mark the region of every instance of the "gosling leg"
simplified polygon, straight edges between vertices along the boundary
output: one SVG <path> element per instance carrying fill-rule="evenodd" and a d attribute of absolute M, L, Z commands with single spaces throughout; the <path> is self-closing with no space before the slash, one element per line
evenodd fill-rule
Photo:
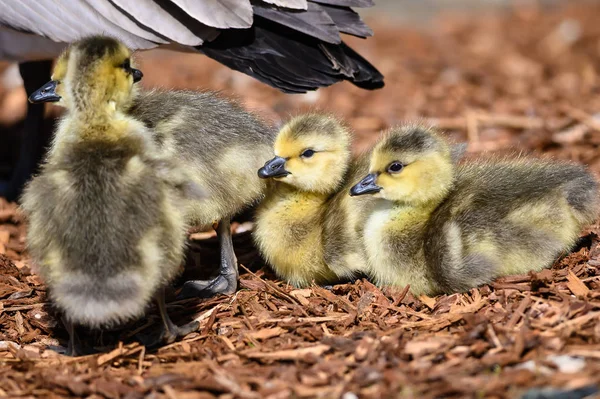
<path fill-rule="evenodd" d="M 181 326 L 178 326 L 173 323 L 168 314 L 166 307 L 164 289 L 160 289 L 156 297 L 156 301 L 162 321 L 162 327 L 163 331 L 160 338 L 161 343 L 165 344 L 169 344 L 180 338 L 181 338 L 188 334 L 197 330 L 199 326 L 199 321 L 194 321 Z"/>
<path fill-rule="evenodd" d="M 185 282 L 179 297 L 182 298 L 198 297 L 205 298 L 211 297 L 217 294 L 222 294 L 229 295 L 236 292 L 239 274 L 237 260 L 234 251 L 229 219 L 223 219 L 218 224 L 216 231 L 220 246 L 220 260 L 219 275 L 211 280 L 193 280 Z"/>
<path fill-rule="evenodd" d="M 154 331 L 149 333 L 140 333 L 136 334 L 137 339 L 144 345 L 151 349 L 155 349 L 161 346 L 169 344 L 186 335 L 197 330 L 199 326 L 199 321 L 193 321 L 180 327 L 173 323 L 168 314 L 166 307 L 165 296 L 164 289 L 159 289 L 155 297 L 155 302 L 158 308 L 161 319 L 161 325 L 158 332 Z"/>
<path fill-rule="evenodd" d="M 66 329 L 69 335 L 69 340 L 67 348 L 63 355 L 74 357 L 81 356 L 87 354 L 87 352 L 82 346 L 81 342 L 77 333 L 75 323 L 68 321 L 65 317 L 61 317 L 62 322 Z"/>

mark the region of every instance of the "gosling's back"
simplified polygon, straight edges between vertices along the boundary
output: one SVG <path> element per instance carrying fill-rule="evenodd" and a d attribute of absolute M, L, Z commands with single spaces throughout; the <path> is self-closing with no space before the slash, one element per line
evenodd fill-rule
<path fill-rule="evenodd" d="M 211 92 L 173 91 L 140 91 L 128 113 L 133 117 L 141 121 L 152 130 L 153 139 L 164 154 L 174 156 L 189 169 L 196 183 L 202 186 L 207 192 L 207 196 L 204 200 L 192 202 L 190 218 L 193 223 L 208 225 L 219 219 L 232 216 L 248 205 L 256 202 L 263 197 L 267 183 L 257 177 L 256 172 L 272 154 L 272 147 L 276 131 L 268 126 L 233 102 L 220 98 Z"/>
<path fill-rule="evenodd" d="M 433 214 L 429 224 L 426 244 L 428 261 L 432 268 L 433 275 L 442 289 L 447 292 L 462 291 L 489 281 L 489 276 L 523 273 L 529 270 L 539 270 L 549 265 L 563 252 L 574 245 L 583 226 L 594 221 L 598 211 L 598 184 L 591 174 L 579 165 L 524 158 L 468 163 L 458 166 L 453 190 Z"/>
<path fill-rule="evenodd" d="M 140 315 L 157 288 L 176 273 L 182 255 L 185 223 L 174 208 L 179 206 L 173 192 L 165 189 L 165 184 L 156 173 L 157 165 L 144 155 L 143 140 L 137 136 L 116 142 L 98 141 L 80 141 L 68 147 L 62 155 L 50 160 L 43 168 L 41 175 L 33 179 L 25 191 L 23 206 L 29 217 L 28 245 L 34 259 L 40 259 L 40 272 L 48 283 L 51 297 L 71 321 L 95 327 L 117 323 Z"/>

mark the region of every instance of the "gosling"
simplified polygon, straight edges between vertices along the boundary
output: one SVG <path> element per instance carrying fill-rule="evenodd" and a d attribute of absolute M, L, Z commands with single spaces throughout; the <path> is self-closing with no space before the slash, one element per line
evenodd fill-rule
<path fill-rule="evenodd" d="M 124 114 L 123 107 L 129 103 L 133 84 L 142 77 L 142 72 L 131 67 L 130 51 L 117 41 L 102 37 L 90 37 L 73 44 L 64 58 L 70 68 L 64 79 L 64 89 L 71 101 L 70 111 L 60 122 L 52 147 L 40 173 L 27 185 L 22 198 L 22 207 L 29 220 L 27 239 L 29 252 L 41 275 L 48 285 L 50 298 L 62 314 L 70 337 L 67 354 L 74 355 L 80 353 L 75 332 L 76 324 L 100 329 L 140 317 L 153 297 L 157 301 L 164 327 L 164 341 L 169 342 L 198 328 L 196 322 L 178 328 L 171 321 L 165 308 L 163 287 L 178 273 L 183 259 L 187 225 L 185 219 L 186 198 L 195 195 L 202 196 L 201 191 L 178 163 L 156 155 L 158 151 L 150 133 L 142 123 Z"/>
<path fill-rule="evenodd" d="M 328 249 L 336 244 L 335 240 L 327 239 L 329 220 L 345 217 L 340 208 L 329 209 L 331 200 L 342 187 L 347 176 L 352 171 L 350 146 L 351 134 L 338 120 L 330 116 L 315 114 L 307 114 L 292 119 L 279 131 L 274 144 L 274 152 L 276 156 L 259 169 L 258 174 L 261 178 L 274 180 L 273 186 L 257 209 L 253 235 L 259 251 L 280 278 L 295 286 L 302 287 L 313 283 L 320 284 L 330 283 L 352 276 L 360 271 L 363 264 L 359 262 L 345 262 L 352 257 L 343 252 L 332 253 Z"/>
<path fill-rule="evenodd" d="M 382 137 L 371 155 L 369 173 L 349 191 L 352 196 L 372 194 L 378 201 L 364 225 L 363 241 L 373 277 L 378 285 L 409 285 L 414 293 L 431 295 L 441 293 L 462 292 L 489 282 L 500 276 L 540 270 L 551 265 L 556 258 L 574 245 L 583 226 L 593 222 L 598 215 L 598 184 L 589 172 L 579 165 L 527 158 L 481 160 L 458 165 L 453 160 L 451 148 L 444 138 L 432 129 L 417 125 L 395 128 Z"/>
<path fill-rule="evenodd" d="M 244 209 L 257 203 L 263 198 L 267 188 L 266 182 L 256 176 L 256 170 L 261 167 L 264 160 L 271 156 L 273 143 L 276 132 L 235 103 L 218 97 L 210 92 L 143 90 L 135 88 L 124 108 L 124 114 L 143 123 L 163 156 L 177 160 L 190 174 L 194 182 L 205 189 L 207 197 L 192 202 L 187 208 L 186 219 L 190 224 L 206 228 L 217 225 L 216 230 L 221 250 L 219 276 L 207 281 L 186 281 L 179 297 L 207 297 L 217 294 L 233 294 L 237 288 L 238 274 L 237 261 L 233 247 L 229 220 Z M 32 102 L 54 102 L 70 110 L 72 101 L 64 90 L 65 86 L 63 80 L 69 68 L 67 52 L 57 60 L 51 81 L 30 96 Z"/>

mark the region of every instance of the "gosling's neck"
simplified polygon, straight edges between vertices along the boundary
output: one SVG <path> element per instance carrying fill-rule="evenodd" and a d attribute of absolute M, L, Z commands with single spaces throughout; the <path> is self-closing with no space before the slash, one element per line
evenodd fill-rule
<path fill-rule="evenodd" d="M 98 142 L 111 143 L 115 144 L 133 141 L 138 142 L 141 138 L 132 133 L 135 129 L 130 129 L 130 122 L 127 117 L 123 114 L 112 104 L 105 104 L 102 106 L 85 108 L 79 107 L 73 107 L 61 120 L 48 155 L 48 162 L 58 162 L 67 153 L 81 144 Z"/>
<path fill-rule="evenodd" d="M 286 200 L 289 199 L 299 201 L 297 200 L 312 202 L 325 202 L 331 195 L 325 192 L 311 191 L 304 190 L 292 185 L 278 181 L 274 181 L 270 188 L 270 194 L 267 195 L 267 199 L 282 199 Z"/>
<path fill-rule="evenodd" d="M 343 181 L 343 177 L 331 178 L 326 182 L 321 182 L 310 187 L 301 187 L 282 181 L 275 181 L 273 187 L 272 193 L 282 197 L 286 197 L 303 198 L 312 201 L 320 201 L 324 202 L 330 199 L 341 188 Z"/>
<path fill-rule="evenodd" d="M 89 126 L 98 127 L 107 126 L 118 119 L 122 119 L 134 100 L 134 96 L 139 95 L 137 90 L 134 86 L 128 91 L 115 90 L 106 82 L 99 82 L 84 76 L 80 82 L 70 83 L 65 81 L 65 90 L 69 92 L 72 99 L 71 104 L 71 114 L 76 121 L 80 121 L 83 126 Z"/>
<path fill-rule="evenodd" d="M 407 228 L 415 229 L 424 231 L 426 224 L 435 210 L 446 200 L 454 185 L 453 176 L 445 182 L 440 182 L 434 187 L 424 187 L 424 190 L 416 192 L 399 199 L 391 200 L 393 211 L 395 217 L 406 221 Z"/>
<path fill-rule="evenodd" d="M 106 124 L 115 119 L 120 112 L 117 109 L 117 104 L 113 101 L 104 101 L 100 102 L 86 102 L 75 105 L 70 112 L 70 118 L 81 123 L 83 125 L 101 125 Z"/>

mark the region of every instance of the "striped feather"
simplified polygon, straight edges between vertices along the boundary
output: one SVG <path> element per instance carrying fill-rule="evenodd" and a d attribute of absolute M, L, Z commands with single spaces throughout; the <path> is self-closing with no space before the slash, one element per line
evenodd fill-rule
<path fill-rule="evenodd" d="M 198 46 L 203 44 L 204 38 L 196 35 L 170 14 L 158 5 L 157 1 L 150 0 L 138 0 L 134 1 L 126 0 L 107 0 L 117 7 L 124 13 L 131 18 L 139 22 L 140 26 L 144 26 L 159 34 L 170 41 L 189 46 Z"/>
<path fill-rule="evenodd" d="M 105 0 L 86 0 L 89 5 L 98 13 L 114 23 L 131 33 L 154 43 L 166 44 L 169 41 L 164 38 L 154 34 L 150 31 L 142 28 L 131 19 L 120 11 L 112 4 Z"/>
<path fill-rule="evenodd" d="M 206 25 L 212 27 L 224 29 L 231 28 L 247 28 L 252 25 L 253 17 L 253 11 L 249 0 L 171 0 L 176 5 L 193 18 Z"/>
<path fill-rule="evenodd" d="M 70 42 L 88 35 L 103 33 L 108 33 L 124 42 L 129 46 L 136 48 L 150 48 L 156 45 L 128 31 L 108 20 L 97 12 L 85 0 L 74 0 L 67 2 L 59 2 L 51 0 L 25 0 L 17 1 L 3 0 L 0 4 L 1 9 L 0 18 L 0 24 L 14 29 L 47 37 L 56 42 Z"/>

